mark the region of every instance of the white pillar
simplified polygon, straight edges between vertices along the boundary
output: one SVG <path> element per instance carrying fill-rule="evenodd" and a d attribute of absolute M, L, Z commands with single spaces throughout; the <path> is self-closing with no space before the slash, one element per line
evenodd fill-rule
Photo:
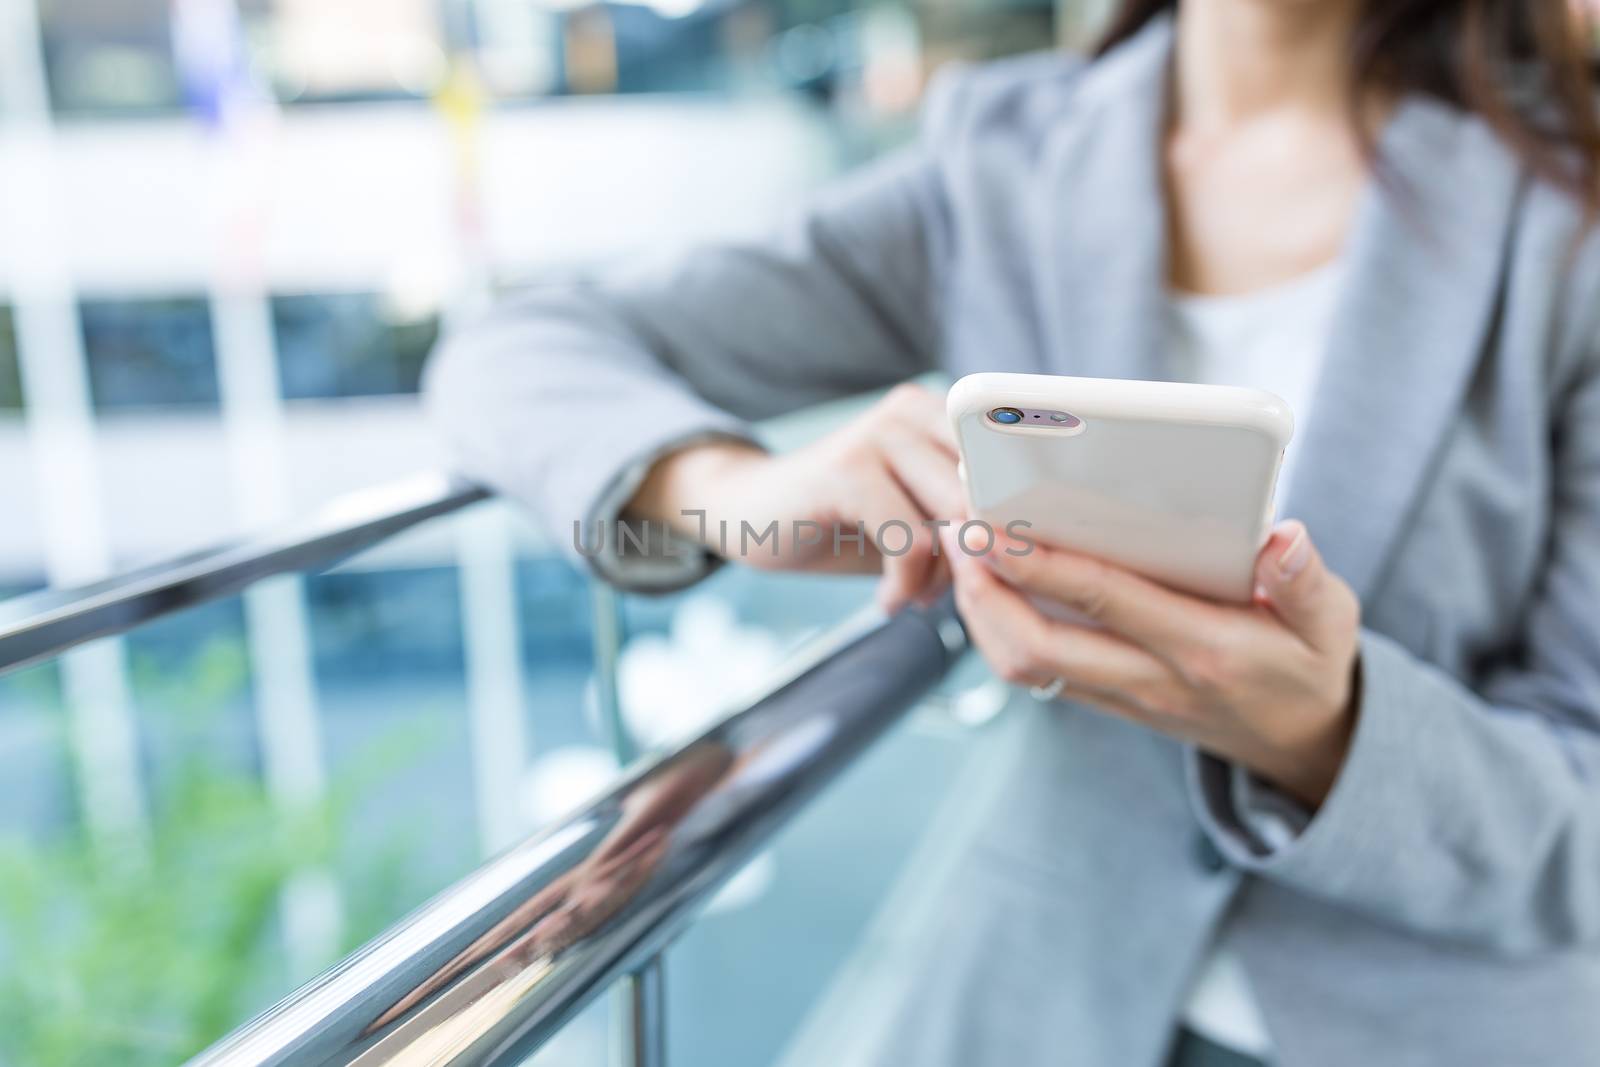
<path fill-rule="evenodd" d="M 47 577 L 52 586 L 72 586 L 106 577 L 114 566 L 103 516 L 93 413 L 75 291 L 69 264 L 62 256 L 55 190 L 54 140 L 36 10 L 33 0 L 0 0 L 0 130 L 7 166 L 0 195 L 0 255 L 7 256 L 25 408 L 25 422 L 35 478 Z M 59 660 L 82 815 L 92 837 L 121 856 L 142 854 L 149 828 L 134 712 L 121 640 L 103 639 L 63 655 Z"/>
<path fill-rule="evenodd" d="M 468 701 L 473 755 L 473 775 L 480 845 L 485 854 L 497 853 L 515 843 L 524 833 L 516 800 L 529 757 L 515 580 L 514 553 L 508 517 L 498 506 L 478 507 L 456 520 L 459 526 L 458 553 Z"/>
<path fill-rule="evenodd" d="M 265 784 L 278 812 L 292 819 L 314 811 L 326 798 L 327 784 L 303 580 L 298 575 L 284 575 L 255 584 L 243 595 L 256 720 Z M 258 528 L 289 519 L 292 509 L 283 408 L 276 367 L 274 336 L 267 294 L 243 278 L 214 284 L 211 307 L 222 415 L 235 513 L 241 528 Z M 304 872 L 286 884 L 280 902 L 291 975 L 299 981 L 323 967 L 338 950 L 343 911 L 333 874 L 321 869 Z M 230 151 L 225 141 L 218 151 Z"/>

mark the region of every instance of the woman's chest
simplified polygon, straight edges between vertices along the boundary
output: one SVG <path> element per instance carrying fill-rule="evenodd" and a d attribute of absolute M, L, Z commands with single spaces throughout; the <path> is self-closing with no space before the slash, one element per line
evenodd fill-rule
<path fill-rule="evenodd" d="M 1551 332 L 1548 313 L 1532 307 L 1508 307 L 1490 327 L 1443 355 L 1399 346 L 1376 354 L 1331 341 L 1349 326 L 1332 315 L 1273 316 L 1277 340 L 1257 345 L 1246 327 L 1237 352 L 1184 351 L 1180 338 L 1157 322 L 1137 333 L 1144 343 L 1086 353 L 1073 345 L 1071 323 L 1051 322 L 1055 307 L 1037 275 L 1024 275 L 1005 286 L 966 286 L 949 306 L 947 365 L 954 375 L 989 370 L 1224 381 L 1217 374 L 1255 375 L 1225 382 L 1291 392 L 1298 422 L 1279 513 L 1307 520 L 1330 562 L 1362 590 L 1366 623 L 1452 673 L 1467 677 L 1481 658 L 1511 646 L 1539 579 L 1549 535 L 1557 411 L 1548 373 Z M 1431 374 L 1429 360 L 1452 367 L 1451 373 Z M 1114 292 L 1104 299 L 1121 306 L 1133 303 Z M 1322 365 L 1285 367 L 1282 360 Z"/>

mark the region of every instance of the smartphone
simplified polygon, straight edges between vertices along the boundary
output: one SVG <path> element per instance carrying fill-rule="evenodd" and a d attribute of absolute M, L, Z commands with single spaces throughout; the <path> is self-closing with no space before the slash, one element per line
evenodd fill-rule
<path fill-rule="evenodd" d="M 1255 558 L 1271 530 L 1277 476 L 1293 430 L 1293 416 L 1284 400 L 1266 391 L 1222 386 L 1009 373 L 978 373 L 961 378 L 949 390 L 947 407 L 961 454 L 961 474 L 972 516 L 1003 532 L 1010 526 L 1020 539 L 1076 550 L 1124 566 L 1174 588 L 1219 600 L 1245 602 L 1251 598 Z"/>

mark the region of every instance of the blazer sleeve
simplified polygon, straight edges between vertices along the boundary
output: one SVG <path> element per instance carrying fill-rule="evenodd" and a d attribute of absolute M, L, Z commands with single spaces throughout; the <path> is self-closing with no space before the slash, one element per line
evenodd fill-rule
<path fill-rule="evenodd" d="M 1234 768 L 1209 756 L 1193 752 L 1188 767 L 1191 798 L 1205 830 L 1228 858 L 1242 869 L 1425 935 L 1507 953 L 1547 951 L 1600 941 L 1600 358 L 1594 358 L 1570 392 L 1559 425 L 1549 558 L 1527 620 L 1517 661 L 1489 672 L 1473 689 L 1379 634 L 1365 631 L 1361 639 L 1361 693 L 1352 743 L 1339 777 L 1323 805 L 1288 842 L 1273 846 L 1252 830 L 1230 787 Z"/>
<path fill-rule="evenodd" d="M 507 304 L 447 340 L 429 365 L 424 388 L 431 415 L 459 472 L 529 505 L 551 536 L 570 552 L 600 519 L 615 518 L 655 459 L 687 443 L 718 436 L 749 439 L 751 421 L 903 380 L 935 365 L 939 344 L 937 288 L 945 238 L 945 201 L 929 140 L 956 91 L 946 76 L 929 91 L 922 141 L 850 176 L 823 193 L 763 240 L 708 247 L 611 272 L 591 281 L 544 288 Z M 613 554 L 583 555 L 608 579 L 633 588 L 678 586 L 703 574 L 712 561 L 696 550 L 676 577 L 642 558 L 633 567 Z"/>

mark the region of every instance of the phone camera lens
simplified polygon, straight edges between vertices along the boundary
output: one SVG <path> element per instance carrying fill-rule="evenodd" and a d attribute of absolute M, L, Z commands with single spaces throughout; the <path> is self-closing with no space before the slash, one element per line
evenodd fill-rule
<path fill-rule="evenodd" d="M 990 410 L 989 416 L 993 422 L 1008 425 L 1013 425 L 1023 421 L 1023 413 L 1018 409 L 1010 407 L 1002 407 Z"/>

